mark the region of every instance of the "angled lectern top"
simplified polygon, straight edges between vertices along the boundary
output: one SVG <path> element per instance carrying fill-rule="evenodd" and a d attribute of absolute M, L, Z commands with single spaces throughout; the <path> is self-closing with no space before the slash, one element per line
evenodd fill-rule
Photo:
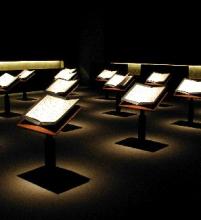
<path fill-rule="evenodd" d="M 175 91 L 174 96 L 177 97 L 187 100 L 188 102 L 187 121 L 183 121 L 183 120 L 175 122 L 174 124 L 181 126 L 185 126 L 190 127 L 197 128 L 201 129 L 201 123 L 195 122 L 194 121 L 194 102 L 199 101 L 201 100 L 201 82 L 195 80 L 184 78 L 179 85 Z"/>
<path fill-rule="evenodd" d="M 66 80 L 58 78 L 46 89 L 46 93 L 53 94 L 65 97 L 74 91 L 79 85 L 79 81 L 77 79 L 71 80 Z"/>
<path fill-rule="evenodd" d="M 54 136 L 60 133 L 62 129 L 80 110 L 80 106 L 77 105 L 78 99 L 71 99 L 67 100 L 61 97 L 50 95 L 46 95 L 25 113 L 23 117 L 20 121 L 17 126 L 32 131 L 41 133 L 45 135 L 44 145 L 45 147 L 45 157 L 44 166 L 35 169 L 18 175 L 20 177 L 26 180 L 50 191 L 58 194 L 88 182 L 89 178 L 86 177 L 69 170 L 64 169 L 56 166 L 56 148 L 55 143 Z"/>
<path fill-rule="evenodd" d="M 128 73 L 125 75 L 120 74 L 116 73 L 104 84 L 103 89 L 105 91 L 112 93 L 116 96 L 116 100 L 115 107 L 116 111 L 117 112 L 113 111 L 108 112 L 108 114 L 112 114 L 120 116 L 122 115 L 122 116 L 126 115 L 128 116 L 131 114 L 126 114 L 122 112 L 121 113 L 121 108 L 119 104 L 120 104 L 121 100 L 121 98 L 125 93 L 133 84 L 135 80 L 134 75 L 130 73 Z"/>
<path fill-rule="evenodd" d="M 135 110 L 140 111 L 139 117 L 138 120 L 138 137 L 136 138 L 128 138 L 119 142 L 117 142 L 117 144 L 124 145 L 141 149 L 153 152 L 167 146 L 166 144 L 161 143 L 146 139 L 146 118 L 145 111 L 153 111 L 157 109 L 157 107 L 165 97 L 167 95 L 166 86 L 154 87 L 138 83 L 136 83 L 123 97 L 120 106 L 131 110 Z"/>
<path fill-rule="evenodd" d="M 12 117 L 19 116 L 19 114 L 17 113 L 12 113 L 10 110 L 10 101 L 9 94 L 20 82 L 19 78 L 18 76 L 14 76 L 8 73 L 4 73 L 4 74 L 0 76 L 0 94 L 3 94 L 4 96 L 4 112 L 2 112 L 1 111 L 0 116 L 7 117 Z"/>

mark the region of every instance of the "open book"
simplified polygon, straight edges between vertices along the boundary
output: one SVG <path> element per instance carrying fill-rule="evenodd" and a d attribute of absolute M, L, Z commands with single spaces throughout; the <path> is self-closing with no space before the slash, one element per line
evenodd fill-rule
<path fill-rule="evenodd" d="M 170 73 L 162 73 L 154 72 L 147 78 L 146 82 L 157 83 L 165 83 L 165 82 L 168 78 L 170 75 Z"/>
<path fill-rule="evenodd" d="M 8 73 L 4 73 L 4 74 L 0 76 L 0 87 L 4 87 L 3 88 L 10 86 L 18 77 L 17 76 L 13 76 Z"/>
<path fill-rule="evenodd" d="M 112 76 L 105 84 L 105 86 L 109 86 L 113 87 L 120 86 L 125 86 L 129 81 L 132 77 L 133 76 L 127 75 L 129 74 L 125 75 L 116 74 Z"/>
<path fill-rule="evenodd" d="M 19 73 L 18 77 L 20 78 L 18 79 L 27 79 L 30 75 L 31 77 L 31 74 L 36 70 L 24 70 L 20 73 Z"/>
<path fill-rule="evenodd" d="M 117 71 L 104 70 L 96 77 L 103 79 L 109 79 L 115 74 L 116 74 Z"/>
<path fill-rule="evenodd" d="M 153 104 L 162 93 L 163 92 L 165 88 L 164 86 L 157 87 L 153 87 L 146 85 L 137 83 L 123 96 L 122 100 L 136 105 L 145 104 Z"/>
<path fill-rule="evenodd" d="M 184 93 L 185 94 L 197 94 L 201 93 L 201 82 L 184 78 L 178 87 L 177 86 L 176 92 Z"/>
<path fill-rule="evenodd" d="M 76 69 L 70 69 L 66 68 L 62 70 L 57 74 L 56 74 L 54 78 L 56 79 L 61 78 L 59 79 L 70 80 L 71 79 L 77 74 Z"/>
<path fill-rule="evenodd" d="M 76 84 L 77 82 L 77 80 L 69 80 L 69 81 L 62 79 L 58 79 L 54 81 L 46 90 L 46 91 L 56 93 L 64 93 L 71 89 L 72 87 L 72 86 Z"/>
<path fill-rule="evenodd" d="M 24 116 L 26 119 L 27 120 L 35 124 L 40 125 L 51 125 L 57 123 L 73 106 L 77 103 L 79 99 L 73 99 L 67 100 L 60 97 L 53 96 L 49 95 L 47 95 L 39 101 L 36 105 L 27 112 Z"/>

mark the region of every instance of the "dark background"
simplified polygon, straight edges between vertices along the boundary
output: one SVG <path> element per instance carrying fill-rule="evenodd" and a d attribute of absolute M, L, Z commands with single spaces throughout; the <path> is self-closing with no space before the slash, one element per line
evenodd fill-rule
<path fill-rule="evenodd" d="M 182 7 L 177 7 L 173 4 L 149 5 L 136 5 L 134 6 L 114 5 L 114 8 L 107 8 L 107 5 L 98 5 L 88 8 L 85 6 L 76 7 L 75 5 L 69 6 L 65 6 L 62 4 L 54 4 L 44 5 L 31 3 L 24 8 L 22 8 L 18 5 L 2 7 L 1 19 L 0 56 L 0 60 L 17 59 L 54 59 L 59 58 L 64 59 L 69 63 L 83 62 L 84 56 L 91 60 L 91 62 L 106 62 L 119 60 L 133 62 L 167 63 L 180 64 L 201 64 L 200 60 L 197 55 L 201 49 L 200 40 L 200 23 L 199 14 L 196 10 L 196 5 L 193 7 L 182 4 Z"/>
<path fill-rule="evenodd" d="M 182 6 L 177 6 L 169 2 L 169 4 L 163 3 L 154 5 L 154 3 L 143 5 L 144 4 L 124 5 L 115 3 L 111 9 L 105 4 L 97 3 L 88 7 L 83 4 L 75 5 L 77 3 L 66 5 L 60 3 L 44 5 L 36 3 L 30 3 L 26 5 L 19 4 L 10 6 L 7 5 L 2 7 L 2 12 L 0 16 L 1 22 L 0 49 L 0 60 L 32 60 L 63 59 L 66 66 L 75 66 L 79 68 L 81 75 L 82 81 L 87 81 L 90 75 L 96 75 L 97 66 L 103 68 L 108 65 L 111 61 L 148 63 L 200 65 L 201 61 L 199 54 L 201 50 L 200 38 L 201 40 L 199 15 L 196 5 L 182 4 Z"/>

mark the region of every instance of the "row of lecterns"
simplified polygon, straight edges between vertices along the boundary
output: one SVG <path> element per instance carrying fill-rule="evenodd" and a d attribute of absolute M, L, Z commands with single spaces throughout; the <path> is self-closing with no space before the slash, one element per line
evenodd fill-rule
<path fill-rule="evenodd" d="M 60 189 L 57 185 L 61 186 L 62 179 L 67 177 L 65 175 L 75 178 L 80 184 L 90 181 L 87 177 L 81 176 L 72 172 L 65 174 L 65 170 L 62 169 L 62 177 L 57 176 L 61 169 L 56 166 L 55 143 L 54 136 L 60 133 L 72 118 L 80 111 L 79 100 L 78 98 L 71 99 L 68 95 L 78 87 L 79 82 L 76 69 L 69 69 L 65 68 L 55 75 L 54 80 L 50 86 L 46 90 L 46 94 L 24 114 L 18 124 L 19 127 L 44 134 L 45 136 L 44 144 L 45 148 L 45 166 L 25 173 L 19 176 L 36 184 L 46 188 L 47 184 L 51 192 L 60 193 L 74 186 L 70 186 Z M 108 93 L 113 93 L 116 97 L 115 110 L 113 113 L 117 116 L 122 116 L 121 108 L 132 110 L 139 111 L 138 126 L 138 136 L 123 140 L 117 143 L 119 144 L 134 147 L 154 148 L 158 149 L 168 145 L 146 139 L 146 111 L 154 111 L 161 103 L 168 94 L 168 90 L 167 85 L 171 77 L 171 73 L 161 73 L 153 72 L 147 79 L 144 84 L 137 82 L 133 73 L 122 74 L 117 71 L 104 70 L 97 76 L 96 81 L 104 84 L 102 89 Z M 195 124 L 193 120 L 194 116 L 194 100 L 201 100 L 201 82 L 184 78 L 178 86 L 175 92 L 175 96 L 187 99 L 189 101 L 188 116 L 188 120 L 182 124 L 193 127 Z M 34 70 L 24 70 L 18 75 L 13 77 L 7 73 L 3 74 L 0 78 L 0 91 L 5 94 L 5 116 L 10 114 L 9 93 L 18 83 L 25 83 L 33 77 L 35 73 Z M 54 185 L 49 186 L 49 181 L 56 181 Z M 37 180 L 45 178 L 42 184 Z"/>

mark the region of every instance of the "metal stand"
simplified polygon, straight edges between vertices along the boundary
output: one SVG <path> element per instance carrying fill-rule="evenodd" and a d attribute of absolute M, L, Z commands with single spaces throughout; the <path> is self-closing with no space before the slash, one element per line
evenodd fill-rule
<path fill-rule="evenodd" d="M 27 100 L 28 100 L 26 91 L 24 90 L 23 89 L 22 100 L 26 101 Z"/>
<path fill-rule="evenodd" d="M 188 102 L 188 116 L 187 114 L 188 122 L 189 124 L 193 124 L 194 116 L 194 102 L 192 98 L 190 98 Z"/>
<path fill-rule="evenodd" d="M 4 105 L 5 115 L 9 115 L 10 113 L 10 101 L 8 93 L 5 93 L 4 98 Z"/>
<path fill-rule="evenodd" d="M 121 95 L 118 91 L 116 94 L 116 104 L 115 105 L 116 109 L 116 113 L 120 113 L 121 111 L 121 107 L 119 106 L 121 101 Z"/>
<path fill-rule="evenodd" d="M 145 110 L 140 110 L 140 113 L 138 121 L 138 138 L 139 142 L 145 142 L 146 136 L 146 117 L 144 111 Z"/>
<path fill-rule="evenodd" d="M 54 137 L 50 135 L 46 135 L 44 143 L 45 147 L 45 164 L 46 168 L 51 169 L 57 168 L 56 167 L 56 157 L 55 142 Z"/>
<path fill-rule="evenodd" d="M 108 99 L 109 97 L 109 92 L 107 91 L 105 91 L 105 99 Z"/>

